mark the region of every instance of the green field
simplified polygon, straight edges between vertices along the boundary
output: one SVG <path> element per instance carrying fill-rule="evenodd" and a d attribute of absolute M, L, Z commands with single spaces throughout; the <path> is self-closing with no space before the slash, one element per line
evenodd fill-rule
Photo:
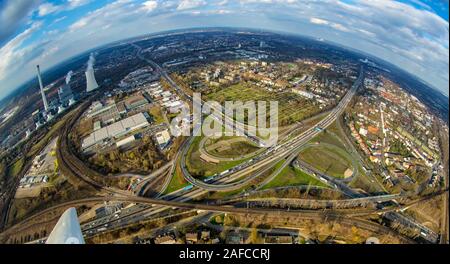
<path fill-rule="evenodd" d="M 154 106 L 149 110 L 149 114 L 153 117 L 155 124 L 160 124 L 165 122 L 165 120 L 162 112 L 160 107 L 158 106 Z"/>
<path fill-rule="evenodd" d="M 214 200 L 222 199 L 236 195 L 240 194 L 248 188 L 251 186 L 245 186 L 243 187 L 235 190 L 224 192 L 210 192 L 206 197 L 206 198 Z"/>
<path fill-rule="evenodd" d="M 222 104 L 226 101 L 240 101 L 244 102 L 249 101 L 264 101 L 268 102 L 273 101 L 278 101 L 279 113 L 279 125 L 284 126 L 304 119 L 320 112 L 320 109 L 307 100 L 296 94 L 289 92 L 270 92 L 262 88 L 251 86 L 247 84 L 241 83 L 217 91 L 206 96 L 205 100 L 212 100 L 220 102 Z"/>
<path fill-rule="evenodd" d="M 181 189 L 189 185 L 189 184 L 184 178 L 179 168 L 177 168 L 171 180 L 171 181 L 164 192 L 164 194 L 168 194 Z"/>
<path fill-rule="evenodd" d="M 207 139 L 204 145 L 205 151 L 213 156 L 227 158 L 236 158 L 247 155 L 253 153 L 259 149 L 259 148 L 255 146 L 246 140 L 242 141 L 236 141 L 237 137 L 222 137 L 218 139 Z M 213 146 L 217 146 L 213 148 Z"/>
<path fill-rule="evenodd" d="M 332 125 L 328 127 L 325 131 L 321 133 L 317 136 L 312 139 L 311 142 L 316 142 L 327 143 L 332 145 L 336 145 L 336 146 L 341 148 L 346 149 L 346 146 L 344 145 L 341 133 L 335 125 L 337 123 L 333 123 Z"/>
<path fill-rule="evenodd" d="M 215 174 L 220 173 L 233 167 L 245 161 L 246 160 L 241 160 L 225 162 L 221 162 L 218 164 L 209 163 L 204 161 L 200 158 L 199 144 L 203 137 L 196 137 L 193 143 L 190 147 L 187 153 L 186 160 L 186 165 L 188 170 L 192 175 L 201 179 L 211 176 Z"/>
<path fill-rule="evenodd" d="M 340 148 L 320 145 L 316 145 L 318 146 L 310 147 L 302 151 L 299 155 L 300 159 L 322 172 L 331 176 L 339 178 L 345 178 L 344 173 L 348 168 L 353 169 L 352 167 L 351 156 L 345 150 Z"/>
<path fill-rule="evenodd" d="M 10 179 L 15 177 L 19 174 L 23 167 L 24 163 L 24 159 L 23 157 L 19 159 L 9 168 L 8 173 L 8 178 Z"/>
<path fill-rule="evenodd" d="M 318 180 L 312 176 L 306 173 L 301 170 L 288 166 L 282 170 L 272 181 L 265 185 L 262 189 L 268 189 L 278 187 L 292 186 L 309 185 L 314 186 L 327 187 L 327 185 Z M 277 164 L 275 168 L 281 164 Z"/>

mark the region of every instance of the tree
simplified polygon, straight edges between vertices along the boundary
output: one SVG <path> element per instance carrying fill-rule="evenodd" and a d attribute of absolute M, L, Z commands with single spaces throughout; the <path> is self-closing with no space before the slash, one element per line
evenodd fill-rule
<path fill-rule="evenodd" d="M 147 159 L 144 159 L 142 163 L 144 170 L 147 171 L 149 170 L 150 163 L 149 162 Z"/>
<path fill-rule="evenodd" d="M 260 235 L 259 235 L 258 231 L 254 226 L 251 230 L 251 231 L 250 235 L 249 240 L 251 244 L 259 244 L 261 239 Z"/>
<path fill-rule="evenodd" d="M 217 215 L 214 219 L 217 224 L 222 224 L 223 223 L 223 219 L 221 215 Z"/>
<path fill-rule="evenodd" d="M 116 161 L 117 159 L 117 155 L 116 150 L 115 152 L 114 150 L 110 152 L 109 155 L 109 159 L 112 161 Z"/>

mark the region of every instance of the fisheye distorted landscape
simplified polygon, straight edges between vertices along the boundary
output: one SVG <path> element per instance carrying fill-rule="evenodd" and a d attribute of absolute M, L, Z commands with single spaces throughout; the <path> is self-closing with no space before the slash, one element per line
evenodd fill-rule
<path fill-rule="evenodd" d="M 0 244 L 448 244 L 449 68 L 449 0 L 372 0 L 189 0 L 0 0 Z"/>

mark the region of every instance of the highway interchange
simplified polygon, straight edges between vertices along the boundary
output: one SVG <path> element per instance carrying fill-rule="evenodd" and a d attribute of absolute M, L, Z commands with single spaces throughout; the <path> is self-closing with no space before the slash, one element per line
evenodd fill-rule
<path fill-rule="evenodd" d="M 328 116 L 323 119 L 315 126 L 295 137 L 278 145 L 269 148 L 246 163 L 238 165 L 212 179 L 212 181 L 218 182 L 221 179 L 230 176 L 240 178 L 249 173 L 268 165 L 271 167 L 281 160 L 294 154 L 298 154 L 303 147 L 312 139 L 321 133 L 325 129 L 331 125 L 343 112 L 348 105 L 362 83 L 364 74 L 362 67 L 359 76 L 350 90 Z M 183 153 L 181 163 L 184 176 L 186 180 L 195 186 L 204 189 L 212 191 L 227 191 L 241 188 L 247 182 L 253 179 L 255 177 L 248 177 L 242 182 L 227 184 L 223 183 L 215 184 L 206 183 L 195 178 L 187 170 L 185 161 L 190 143 L 182 151 Z M 290 164 L 293 158 L 289 158 L 283 165 L 282 168 L 283 168 Z M 195 138 L 191 137 L 190 142 L 191 144 Z"/>
<path fill-rule="evenodd" d="M 270 214 L 274 213 L 286 215 L 294 214 L 307 219 L 323 219 L 324 214 L 330 216 L 339 217 L 340 221 L 363 228 L 380 231 L 398 236 L 399 234 L 388 228 L 369 221 L 358 218 L 358 213 L 345 212 L 342 218 L 342 213 L 324 212 L 326 211 L 311 212 L 311 210 L 283 211 L 268 209 L 236 208 L 237 207 L 188 203 L 193 199 L 198 198 L 211 191 L 227 191 L 239 189 L 246 185 L 252 180 L 260 176 L 282 160 L 284 160 L 281 169 L 291 164 L 295 159 L 302 148 L 339 118 L 358 90 L 364 78 L 364 70 L 362 67 L 359 76 L 349 91 L 331 112 L 315 126 L 285 142 L 275 147 L 271 147 L 244 163 L 230 169 L 226 172 L 211 179 L 207 182 L 196 179 L 187 170 L 185 162 L 187 152 L 194 138 L 189 138 L 182 146 L 182 148 L 172 162 L 157 172 L 158 175 L 168 171 L 162 190 L 159 194 L 157 199 L 153 199 L 142 197 L 101 184 L 89 176 L 90 172 L 86 173 L 84 164 L 72 153 L 68 154 L 62 151 L 70 149 L 68 135 L 73 126 L 88 105 L 89 101 L 81 105 L 78 110 L 79 114 L 69 120 L 58 142 L 57 156 L 64 173 L 68 173 L 105 194 L 105 196 L 90 198 L 83 201 L 75 201 L 62 206 L 71 206 L 75 204 L 91 202 L 119 201 L 139 204 L 122 211 L 117 215 L 109 216 L 82 224 L 82 230 L 91 234 L 100 233 L 99 229 L 108 230 L 149 218 L 170 208 L 178 208 L 202 210 L 216 212 L 224 212 L 246 214 Z M 181 189 L 166 195 L 161 195 L 173 176 L 178 158 L 180 160 L 182 172 L 186 180 L 193 186 L 189 189 Z M 431 241 L 437 239 L 435 234 L 401 214 L 394 211 L 400 208 L 386 210 L 384 216 L 402 221 L 410 226 L 420 228 L 425 238 Z M 191 99 L 170 77 L 160 66 L 142 56 L 139 48 L 138 56 L 156 68 L 175 90 L 186 98 Z M 363 197 L 346 186 L 341 186 L 329 179 L 335 187 L 352 198 L 361 199 L 373 199 L 373 197 Z M 4 232 L 11 232 L 20 227 L 20 223 Z M 276 176 L 281 171 L 279 167 L 270 177 Z M 377 211 L 367 211 L 359 215 L 377 213 Z M 55 209 L 55 208 L 42 211 L 40 215 Z M 403 238 L 404 242 L 411 243 L 411 239 Z M 375 204 L 381 200 L 374 200 Z M 32 216 L 26 220 L 33 220 Z M 383 202 L 387 199 L 380 198 Z M 139 196 L 144 193 L 138 192 Z"/>

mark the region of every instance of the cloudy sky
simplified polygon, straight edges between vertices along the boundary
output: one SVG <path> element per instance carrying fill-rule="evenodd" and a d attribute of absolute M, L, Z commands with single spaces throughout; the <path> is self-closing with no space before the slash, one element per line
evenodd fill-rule
<path fill-rule="evenodd" d="M 260 28 L 287 32 L 321 38 L 364 51 L 390 62 L 418 76 L 448 96 L 449 90 L 449 45 L 448 0 L 401 0 L 397 1 L 381 0 L 194 0 L 19 0 L 0 0 L 0 99 L 10 93 L 20 85 L 32 78 L 35 73 L 35 65 L 39 63 L 44 70 L 86 50 L 114 41 L 134 36 L 167 30 L 203 26 L 223 26 Z"/>

